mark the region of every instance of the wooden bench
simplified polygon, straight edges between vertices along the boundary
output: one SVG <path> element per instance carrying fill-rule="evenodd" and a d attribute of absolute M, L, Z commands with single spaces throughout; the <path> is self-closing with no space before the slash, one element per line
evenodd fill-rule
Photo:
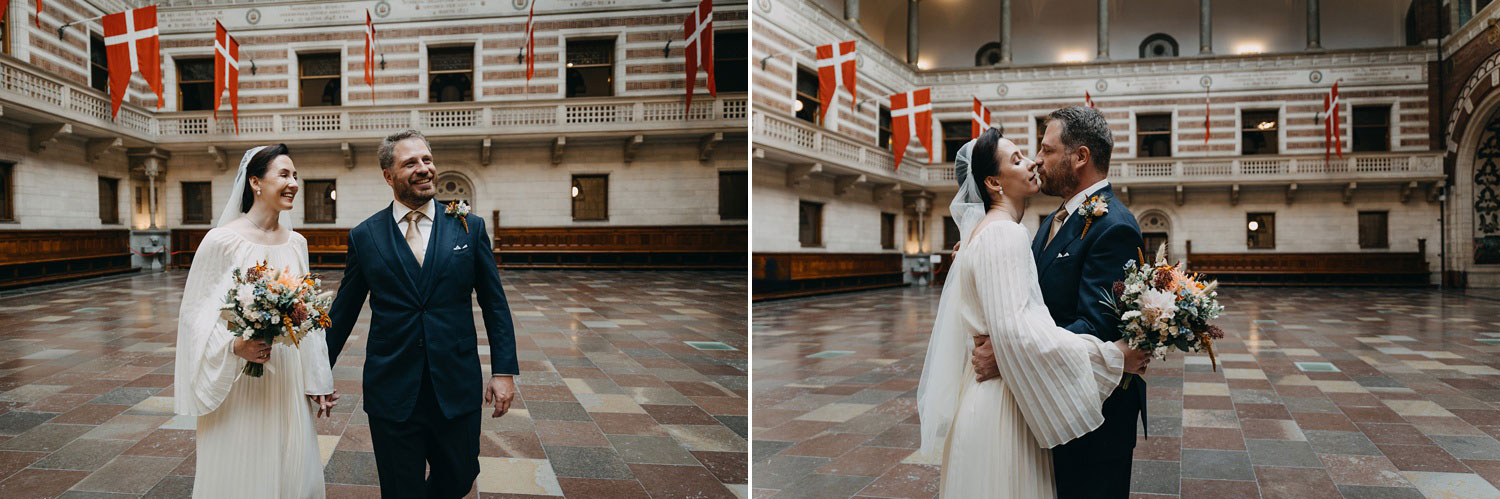
<path fill-rule="evenodd" d="M 746 263 L 747 225 L 700 225 L 696 226 L 610 226 L 588 227 L 501 227 L 495 231 L 495 245 L 498 265 L 502 268 L 521 269 L 555 269 L 578 268 L 609 269 L 707 269 L 744 270 Z"/>
<path fill-rule="evenodd" d="M 752 300 L 772 299 L 901 286 L 903 285 L 903 254 L 893 253 L 754 253 L 752 264 Z"/>
<path fill-rule="evenodd" d="M 1290 285 L 1311 286 L 1334 285 L 1361 286 L 1428 286 L 1430 275 L 1425 253 L 1425 240 L 1419 240 L 1419 252 L 1269 253 L 1247 253 L 1217 254 L 1191 253 L 1191 241 L 1187 242 L 1189 271 L 1202 273 L 1225 284 L 1248 285 Z"/>
<path fill-rule="evenodd" d="M 65 280 L 124 273 L 138 271 L 131 265 L 130 231 L 121 230 L 22 230 L 0 231 L 0 289 Z"/>
<path fill-rule="evenodd" d="M 340 269 L 344 268 L 347 251 L 348 228 L 303 228 L 295 230 L 308 241 L 309 263 L 312 269 Z M 170 238 L 171 242 L 172 267 L 182 269 L 190 267 L 195 253 L 209 229 L 194 228 L 192 229 L 172 229 Z"/>

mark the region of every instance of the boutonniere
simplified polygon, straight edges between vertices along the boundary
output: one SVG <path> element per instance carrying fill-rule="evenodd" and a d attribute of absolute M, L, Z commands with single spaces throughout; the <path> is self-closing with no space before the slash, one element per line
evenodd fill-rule
<path fill-rule="evenodd" d="M 470 207 L 465 201 L 458 201 L 454 202 L 449 202 L 446 206 L 445 214 L 457 218 L 461 223 L 466 233 L 470 232 L 469 231 L 466 218 L 470 211 Z"/>
<path fill-rule="evenodd" d="M 1094 220 L 1108 213 L 1107 203 L 1100 196 L 1096 195 L 1091 197 L 1077 210 L 1076 214 L 1084 218 L 1085 224 L 1083 232 L 1080 236 L 1080 239 L 1084 236 Z"/>

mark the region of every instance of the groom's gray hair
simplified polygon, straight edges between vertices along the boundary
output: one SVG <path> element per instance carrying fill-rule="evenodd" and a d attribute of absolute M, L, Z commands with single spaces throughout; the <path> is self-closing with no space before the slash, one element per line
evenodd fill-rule
<path fill-rule="evenodd" d="M 1050 113 L 1048 121 L 1058 121 L 1061 125 L 1061 141 L 1066 151 L 1071 152 L 1082 146 L 1088 147 L 1093 165 L 1100 173 L 1107 175 L 1113 146 L 1113 135 L 1102 113 L 1092 107 L 1076 106 L 1068 106 Z"/>
<path fill-rule="evenodd" d="M 378 159 L 380 167 L 384 170 L 389 169 L 394 163 L 394 148 L 397 143 L 410 138 L 417 138 L 423 141 L 430 151 L 430 144 L 425 137 L 420 131 L 413 129 L 408 129 L 403 131 L 392 134 L 384 138 L 378 150 Z"/>

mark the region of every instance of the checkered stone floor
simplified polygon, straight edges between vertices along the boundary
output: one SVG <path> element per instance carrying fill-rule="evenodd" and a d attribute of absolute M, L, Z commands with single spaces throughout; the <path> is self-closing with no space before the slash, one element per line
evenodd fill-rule
<path fill-rule="evenodd" d="M 1219 368 L 1214 371 L 1206 354 L 1176 354 L 1152 364 L 1149 382 L 1150 439 L 1137 436 L 1131 497 L 1500 497 L 1500 311 L 1500 301 L 1425 290 L 1229 288 L 1220 297 L 1230 311 L 1218 321 L 1228 336 L 1217 344 Z M 915 394 L 939 291 L 919 287 L 755 304 L 754 311 L 754 496 L 759 497 L 932 497 L 937 493 L 938 463 L 920 461 L 912 453 L 919 444 Z"/>
<path fill-rule="evenodd" d="M 481 475 L 470 497 L 747 497 L 747 350 L 744 275 L 737 272 L 580 272 L 507 271 L 502 276 L 517 328 L 520 366 L 519 395 L 511 413 L 500 419 L 483 418 L 481 440 Z M 190 497 L 194 467 L 194 419 L 172 415 L 173 362 L 177 312 L 186 271 L 142 273 L 129 277 L 0 298 L 0 497 Z M 368 307 L 333 372 L 342 399 L 333 417 L 316 420 L 329 497 L 378 497 L 378 482 L 366 415 L 360 407 L 361 373 L 369 315 Z M 488 369 L 488 348 L 480 335 L 481 363 Z M 336 290 L 339 271 L 325 275 L 328 288 Z"/>

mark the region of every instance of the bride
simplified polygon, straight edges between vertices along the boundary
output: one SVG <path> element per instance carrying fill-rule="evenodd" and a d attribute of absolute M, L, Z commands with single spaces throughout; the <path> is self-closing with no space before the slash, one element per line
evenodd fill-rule
<path fill-rule="evenodd" d="M 196 417 L 196 472 L 193 497 L 297 498 L 324 497 L 322 465 L 314 425 L 314 411 L 327 415 L 336 402 L 324 333 L 315 329 L 295 347 L 276 342 L 269 345 L 232 336 L 219 310 L 230 287 L 232 270 L 267 261 L 270 267 L 304 274 L 308 272 L 307 240 L 291 230 L 289 212 L 299 188 L 295 168 L 285 145 L 255 147 L 244 154 L 228 203 L 218 217 L 217 228 L 208 231 L 193 257 L 180 309 L 174 383 L 175 413 Z M 264 377 L 242 376 L 243 367 L 252 362 L 265 365 Z"/>
<path fill-rule="evenodd" d="M 966 169 L 961 152 L 957 172 L 962 187 L 949 208 L 961 230 L 962 257 L 955 259 L 943 290 L 918 391 L 922 454 L 941 452 L 943 461 L 940 494 L 945 497 L 1055 497 L 1050 448 L 1083 435 L 1103 424 L 1102 403 L 1119 383 L 1123 372 L 1140 373 L 1147 354 L 1129 348 L 1123 341 L 1108 343 L 1056 327 L 1043 302 L 1027 230 L 1020 222 L 1026 199 L 1038 192 L 1040 186 L 1027 158 L 994 128 L 972 142 L 971 161 Z M 1001 377 L 979 383 L 970 362 L 971 348 L 992 341 Z"/>

